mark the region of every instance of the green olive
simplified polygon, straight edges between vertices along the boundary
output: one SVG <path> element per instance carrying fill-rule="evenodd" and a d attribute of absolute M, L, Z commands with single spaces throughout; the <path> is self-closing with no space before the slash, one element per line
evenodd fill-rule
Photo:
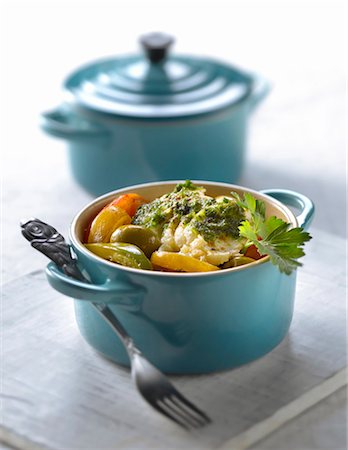
<path fill-rule="evenodd" d="M 85 244 L 86 248 L 98 256 L 104 259 L 129 267 L 147 270 L 152 270 L 152 265 L 141 249 L 136 246 L 131 244 L 121 243 L 93 243 L 91 244 Z"/>
<path fill-rule="evenodd" d="M 255 262 L 255 259 L 250 258 L 245 256 L 238 256 L 234 258 L 233 258 L 222 265 L 221 267 L 224 269 L 235 267 Z"/>
<path fill-rule="evenodd" d="M 161 243 L 159 238 L 156 233 L 152 230 L 148 228 L 138 225 L 123 225 L 116 229 L 111 236 L 110 242 L 120 242 L 133 244 L 140 248 L 144 252 L 147 257 L 150 257 L 152 253 L 158 249 Z"/>

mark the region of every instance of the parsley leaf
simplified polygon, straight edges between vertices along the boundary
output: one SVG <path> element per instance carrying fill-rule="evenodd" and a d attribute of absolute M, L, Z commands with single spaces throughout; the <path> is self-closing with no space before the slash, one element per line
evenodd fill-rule
<path fill-rule="evenodd" d="M 239 227 L 240 236 L 247 239 L 246 247 L 251 245 L 255 245 L 261 255 L 269 255 L 272 263 L 278 266 L 280 271 L 288 275 L 298 267 L 302 265 L 297 259 L 304 256 L 303 246 L 305 242 L 309 241 L 311 237 L 308 232 L 304 231 L 302 227 L 290 228 L 290 224 L 286 223 L 282 219 L 272 216 L 266 219 L 265 216 L 265 204 L 263 201 L 256 199 L 249 193 L 245 193 L 242 199 L 238 194 L 232 193 L 237 203 L 246 212 L 247 220 L 242 221 Z"/>

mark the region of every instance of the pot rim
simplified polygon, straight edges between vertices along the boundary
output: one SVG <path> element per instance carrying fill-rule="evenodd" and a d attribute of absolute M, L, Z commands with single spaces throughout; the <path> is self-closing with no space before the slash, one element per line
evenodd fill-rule
<path fill-rule="evenodd" d="M 72 244 L 82 253 L 87 257 L 98 263 L 114 269 L 132 273 L 139 275 L 159 277 L 179 278 L 214 277 L 247 270 L 270 262 L 270 257 L 266 256 L 254 262 L 243 265 L 217 271 L 205 272 L 168 272 L 154 271 L 132 268 L 108 261 L 94 254 L 85 247 L 82 242 L 77 236 L 77 228 L 82 215 L 88 210 L 99 203 L 105 206 L 116 195 L 128 192 L 133 189 L 146 188 L 146 187 L 170 185 L 181 183 L 186 180 L 170 180 L 166 181 L 145 183 L 128 186 L 109 192 L 98 197 L 90 202 L 75 215 L 71 224 L 69 232 L 69 237 Z M 234 184 L 201 180 L 190 180 L 195 184 L 214 187 L 215 186 L 225 188 L 232 190 L 237 189 L 262 198 L 266 203 L 276 205 L 288 217 L 289 221 L 293 227 L 297 227 L 298 223 L 297 219 L 293 212 L 283 203 L 261 192 L 242 186 Z"/>

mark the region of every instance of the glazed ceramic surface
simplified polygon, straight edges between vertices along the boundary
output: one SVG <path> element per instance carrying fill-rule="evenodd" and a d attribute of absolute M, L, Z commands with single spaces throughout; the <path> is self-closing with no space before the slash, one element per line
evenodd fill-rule
<path fill-rule="evenodd" d="M 70 140 L 68 148 L 69 160 L 75 179 L 92 194 L 99 195 L 113 189 L 141 182 L 185 178 L 201 178 L 211 180 L 218 179 L 224 182 L 232 182 L 238 180 L 244 164 L 247 126 L 248 105 L 240 105 L 224 113 L 213 117 L 192 121 L 181 121 L 177 123 L 124 123 L 115 121 L 109 128 L 107 137 L 102 135 L 99 139 Z"/>
<path fill-rule="evenodd" d="M 99 258 L 87 250 L 81 242 L 85 228 L 101 208 L 121 193 L 136 192 L 150 200 L 170 191 L 177 182 L 139 185 L 116 191 L 97 199 L 81 211 L 73 221 L 70 234 L 71 244 L 78 258 L 80 268 L 91 276 L 92 284 L 78 282 L 66 276 L 52 263 L 47 266 L 48 280 L 53 287 L 64 294 L 74 298 L 76 318 L 81 334 L 95 349 L 119 364 L 129 365 L 128 357 L 121 342 L 90 304 L 89 301 L 106 303 L 115 313 L 146 357 L 165 373 L 204 373 L 227 369 L 246 363 L 267 353 L 281 341 L 288 331 L 293 314 L 296 277 L 296 271 L 289 276 L 282 273 L 265 258 L 249 265 L 208 273 L 172 273 L 138 270 L 117 265 Z M 308 227 L 314 212 L 313 203 L 303 195 L 291 191 L 277 190 L 266 191 L 268 195 L 237 186 L 220 183 L 211 183 L 198 181 L 194 183 L 207 187 L 207 194 L 213 196 L 227 194 L 232 190 L 240 193 L 247 191 L 266 202 L 267 214 L 279 216 L 292 224 Z M 296 218 L 289 208 L 275 198 L 299 209 L 300 213 Z"/>
<path fill-rule="evenodd" d="M 69 76 L 64 84 L 65 102 L 55 110 L 42 114 L 41 126 L 47 133 L 67 140 L 72 172 L 79 184 L 92 194 L 99 195 L 108 191 L 136 183 L 182 178 L 196 178 L 236 183 L 241 173 L 245 157 L 247 131 L 250 114 L 266 95 L 269 89 L 268 83 L 261 78 L 215 60 L 165 54 L 170 42 L 168 36 L 161 40 L 157 47 L 145 37 L 145 55 L 123 56 L 94 62 L 77 70 Z M 161 60 L 154 58 L 154 50 L 162 49 Z"/>

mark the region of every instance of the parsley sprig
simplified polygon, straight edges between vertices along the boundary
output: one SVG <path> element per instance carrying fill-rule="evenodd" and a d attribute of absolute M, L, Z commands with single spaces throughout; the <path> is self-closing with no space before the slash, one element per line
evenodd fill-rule
<path fill-rule="evenodd" d="M 303 246 L 305 242 L 311 239 L 311 235 L 300 227 L 290 228 L 292 226 L 276 216 L 265 218 L 265 204 L 262 200 L 256 199 L 249 193 L 244 193 L 243 199 L 236 193 L 232 193 L 237 203 L 245 212 L 248 219 L 242 221 L 239 227 L 240 236 L 247 239 L 246 246 L 255 245 L 261 255 L 269 255 L 272 263 L 278 266 L 280 271 L 286 274 L 289 274 L 298 267 L 302 265 L 297 259 L 304 256 Z"/>

